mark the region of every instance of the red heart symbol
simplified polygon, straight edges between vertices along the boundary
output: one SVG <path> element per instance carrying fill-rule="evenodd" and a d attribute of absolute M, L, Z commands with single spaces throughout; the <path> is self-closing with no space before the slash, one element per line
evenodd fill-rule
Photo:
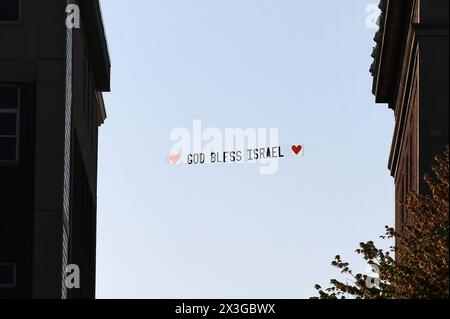
<path fill-rule="evenodd" d="M 177 165 L 179 162 L 181 158 L 179 154 L 173 154 L 175 155 L 171 155 L 169 158 L 169 162 L 173 165 Z"/>
<path fill-rule="evenodd" d="M 303 148 L 303 146 L 301 145 L 293 145 L 292 147 L 292 151 L 296 154 L 294 155 L 299 155 L 301 152 Z"/>

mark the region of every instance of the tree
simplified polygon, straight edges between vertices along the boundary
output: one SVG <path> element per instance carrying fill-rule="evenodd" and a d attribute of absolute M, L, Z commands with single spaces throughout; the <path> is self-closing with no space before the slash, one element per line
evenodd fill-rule
<path fill-rule="evenodd" d="M 356 274 L 350 269 L 349 263 L 342 261 L 341 256 L 336 256 L 331 265 L 336 267 L 344 274 L 349 275 L 354 279 L 352 283 L 344 283 L 335 279 L 330 280 L 330 288 L 322 289 L 320 285 L 315 286 L 319 296 L 312 299 L 343 299 L 347 298 L 366 299 L 412 299 L 449 298 L 449 189 L 449 147 L 447 147 L 443 158 L 436 156 L 436 163 L 432 169 L 433 177 L 426 175 L 424 179 L 429 191 L 427 194 L 410 194 L 404 204 L 406 210 L 411 217 L 405 226 L 406 228 L 401 234 L 392 228 L 386 226 L 386 234 L 380 237 L 385 240 L 395 238 L 397 243 L 386 251 L 377 248 L 373 241 L 362 243 L 356 251 L 378 274 L 378 278 L 372 278 L 366 275 Z"/>

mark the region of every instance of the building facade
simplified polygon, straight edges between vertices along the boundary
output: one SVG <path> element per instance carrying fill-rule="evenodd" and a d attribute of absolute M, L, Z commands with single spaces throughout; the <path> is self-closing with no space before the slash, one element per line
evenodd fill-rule
<path fill-rule="evenodd" d="M 97 174 L 98 129 L 106 117 L 102 93 L 110 90 L 110 63 L 99 3 L 97 0 L 0 0 L 0 298 L 95 298 Z M 67 275 L 66 268 L 70 263 L 80 267 L 80 289 L 67 289 L 65 284 Z M 66 24 L 68 5 L 76 4 L 80 14 L 80 28 L 68 28 Z"/>
<path fill-rule="evenodd" d="M 380 4 L 381 14 L 379 21 L 380 28 L 374 39 L 377 44 L 373 53 L 374 61 L 370 71 L 374 77 L 373 90 L 377 103 L 387 103 L 395 114 L 395 127 L 389 161 L 389 168 L 395 181 L 396 203 L 396 229 L 401 232 L 409 217 L 402 204 L 410 192 L 425 192 L 426 188 L 422 177 L 425 173 L 430 172 L 436 155 L 441 154 L 449 143 L 449 90 L 449 40 L 448 36 L 449 20 L 449 0 L 382 0 Z"/>

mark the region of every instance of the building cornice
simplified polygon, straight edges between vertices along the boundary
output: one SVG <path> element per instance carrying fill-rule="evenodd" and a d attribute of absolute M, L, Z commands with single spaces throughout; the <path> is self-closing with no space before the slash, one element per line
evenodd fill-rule
<path fill-rule="evenodd" d="M 106 108 L 105 106 L 102 92 L 96 92 L 96 98 L 99 106 L 97 114 L 97 126 L 101 126 L 105 121 L 107 117 Z"/>
<path fill-rule="evenodd" d="M 97 0 L 78 0 L 81 13 L 81 17 L 87 46 L 92 63 L 96 90 L 101 92 L 110 91 L 110 73 L 111 65 L 102 17 L 99 1 Z"/>
<path fill-rule="evenodd" d="M 373 76 L 373 86 L 372 91 L 376 98 L 376 103 L 388 103 L 390 108 L 395 109 L 395 95 L 401 70 L 399 68 L 402 64 L 404 48 L 404 40 L 409 26 L 412 4 L 415 0 L 381 0 L 380 4 L 381 14 L 379 21 L 379 29 L 374 38 L 376 45 L 372 54 L 374 60 L 370 70 Z"/>

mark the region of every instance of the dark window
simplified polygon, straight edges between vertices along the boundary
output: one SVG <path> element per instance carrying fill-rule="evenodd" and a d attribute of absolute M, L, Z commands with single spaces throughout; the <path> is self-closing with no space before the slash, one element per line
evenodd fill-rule
<path fill-rule="evenodd" d="M 20 20 L 20 0 L 1 0 L 0 3 L 0 22 L 15 22 Z"/>
<path fill-rule="evenodd" d="M 16 135 L 17 123 L 17 113 L 0 113 L 0 136 L 14 136 Z"/>
<path fill-rule="evenodd" d="M 17 141 L 16 143 L 16 138 L 2 137 L 0 137 L 0 157 L 1 161 L 16 161 L 17 156 L 16 151 L 16 147 Z"/>
<path fill-rule="evenodd" d="M 11 263 L 0 263 L 0 288 L 15 288 L 16 284 L 16 265 Z"/>
<path fill-rule="evenodd" d="M 17 86 L 0 86 L 0 109 L 13 109 L 18 108 L 19 96 L 19 94 Z"/>
<path fill-rule="evenodd" d="M 19 123 L 20 95 L 19 85 L 0 85 L 0 162 L 5 161 L 9 162 L 18 160 Z"/>

